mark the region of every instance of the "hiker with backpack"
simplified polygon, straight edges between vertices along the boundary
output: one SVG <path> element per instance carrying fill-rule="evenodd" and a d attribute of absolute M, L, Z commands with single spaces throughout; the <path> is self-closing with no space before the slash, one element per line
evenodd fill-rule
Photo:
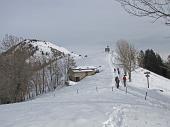
<path fill-rule="evenodd" d="M 126 87 L 126 75 L 124 75 L 123 78 L 124 87 Z"/>

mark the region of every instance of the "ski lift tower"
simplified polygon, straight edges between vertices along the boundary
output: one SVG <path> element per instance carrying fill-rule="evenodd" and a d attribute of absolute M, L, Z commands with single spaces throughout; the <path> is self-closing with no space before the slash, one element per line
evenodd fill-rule
<path fill-rule="evenodd" d="M 110 50 L 110 47 L 107 45 L 106 49 L 105 47 L 105 52 L 108 52 L 109 54 Z"/>

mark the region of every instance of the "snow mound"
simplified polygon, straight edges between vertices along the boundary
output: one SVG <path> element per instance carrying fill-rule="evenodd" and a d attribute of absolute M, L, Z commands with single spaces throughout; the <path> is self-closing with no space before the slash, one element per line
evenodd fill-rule
<path fill-rule="evenodd" d="M 77 84 L 77 82 L 69 81 L 68 84 L 68 86 L 73 86 Z"/>

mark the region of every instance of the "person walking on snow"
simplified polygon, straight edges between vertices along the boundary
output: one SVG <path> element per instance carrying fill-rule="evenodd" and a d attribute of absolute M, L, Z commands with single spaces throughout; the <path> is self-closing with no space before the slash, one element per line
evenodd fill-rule
<path fill-rule="evenodd" d="M 118 75 L 120 75 L 120 71 L 118 67 L 117 69 Z"/>
<path fill-rule="evenodd" d="M 116 69 L 114 67 L 114 73 L 116 73 Z"/>
<path fill-rule="evenodd" d="M 116 87 L 119 88 L 119 84 L 120 80 L 119 80 L 118 76 L 115 77 Z"/>
<path fill-rule="evenodd" d="M 124 75 L 123 78 L 124 87 L 126 87 L 126 75 Z"/>

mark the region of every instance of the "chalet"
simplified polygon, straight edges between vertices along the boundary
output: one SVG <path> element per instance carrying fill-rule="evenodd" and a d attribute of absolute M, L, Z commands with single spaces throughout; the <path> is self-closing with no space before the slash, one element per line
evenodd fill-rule
<path fill-rule="evenodd" d="M 69 79 L 72 81 L 78 82 L 79 81 L 87 76 L 93 75 L 99 72 L 99 69 L 96 67 L 91 67 L 93 66 L 89 67 L 91 66 L 87 67 L 89 66 L 84 66 L 80 67 L 72 68 L 69 70 Z"/>

